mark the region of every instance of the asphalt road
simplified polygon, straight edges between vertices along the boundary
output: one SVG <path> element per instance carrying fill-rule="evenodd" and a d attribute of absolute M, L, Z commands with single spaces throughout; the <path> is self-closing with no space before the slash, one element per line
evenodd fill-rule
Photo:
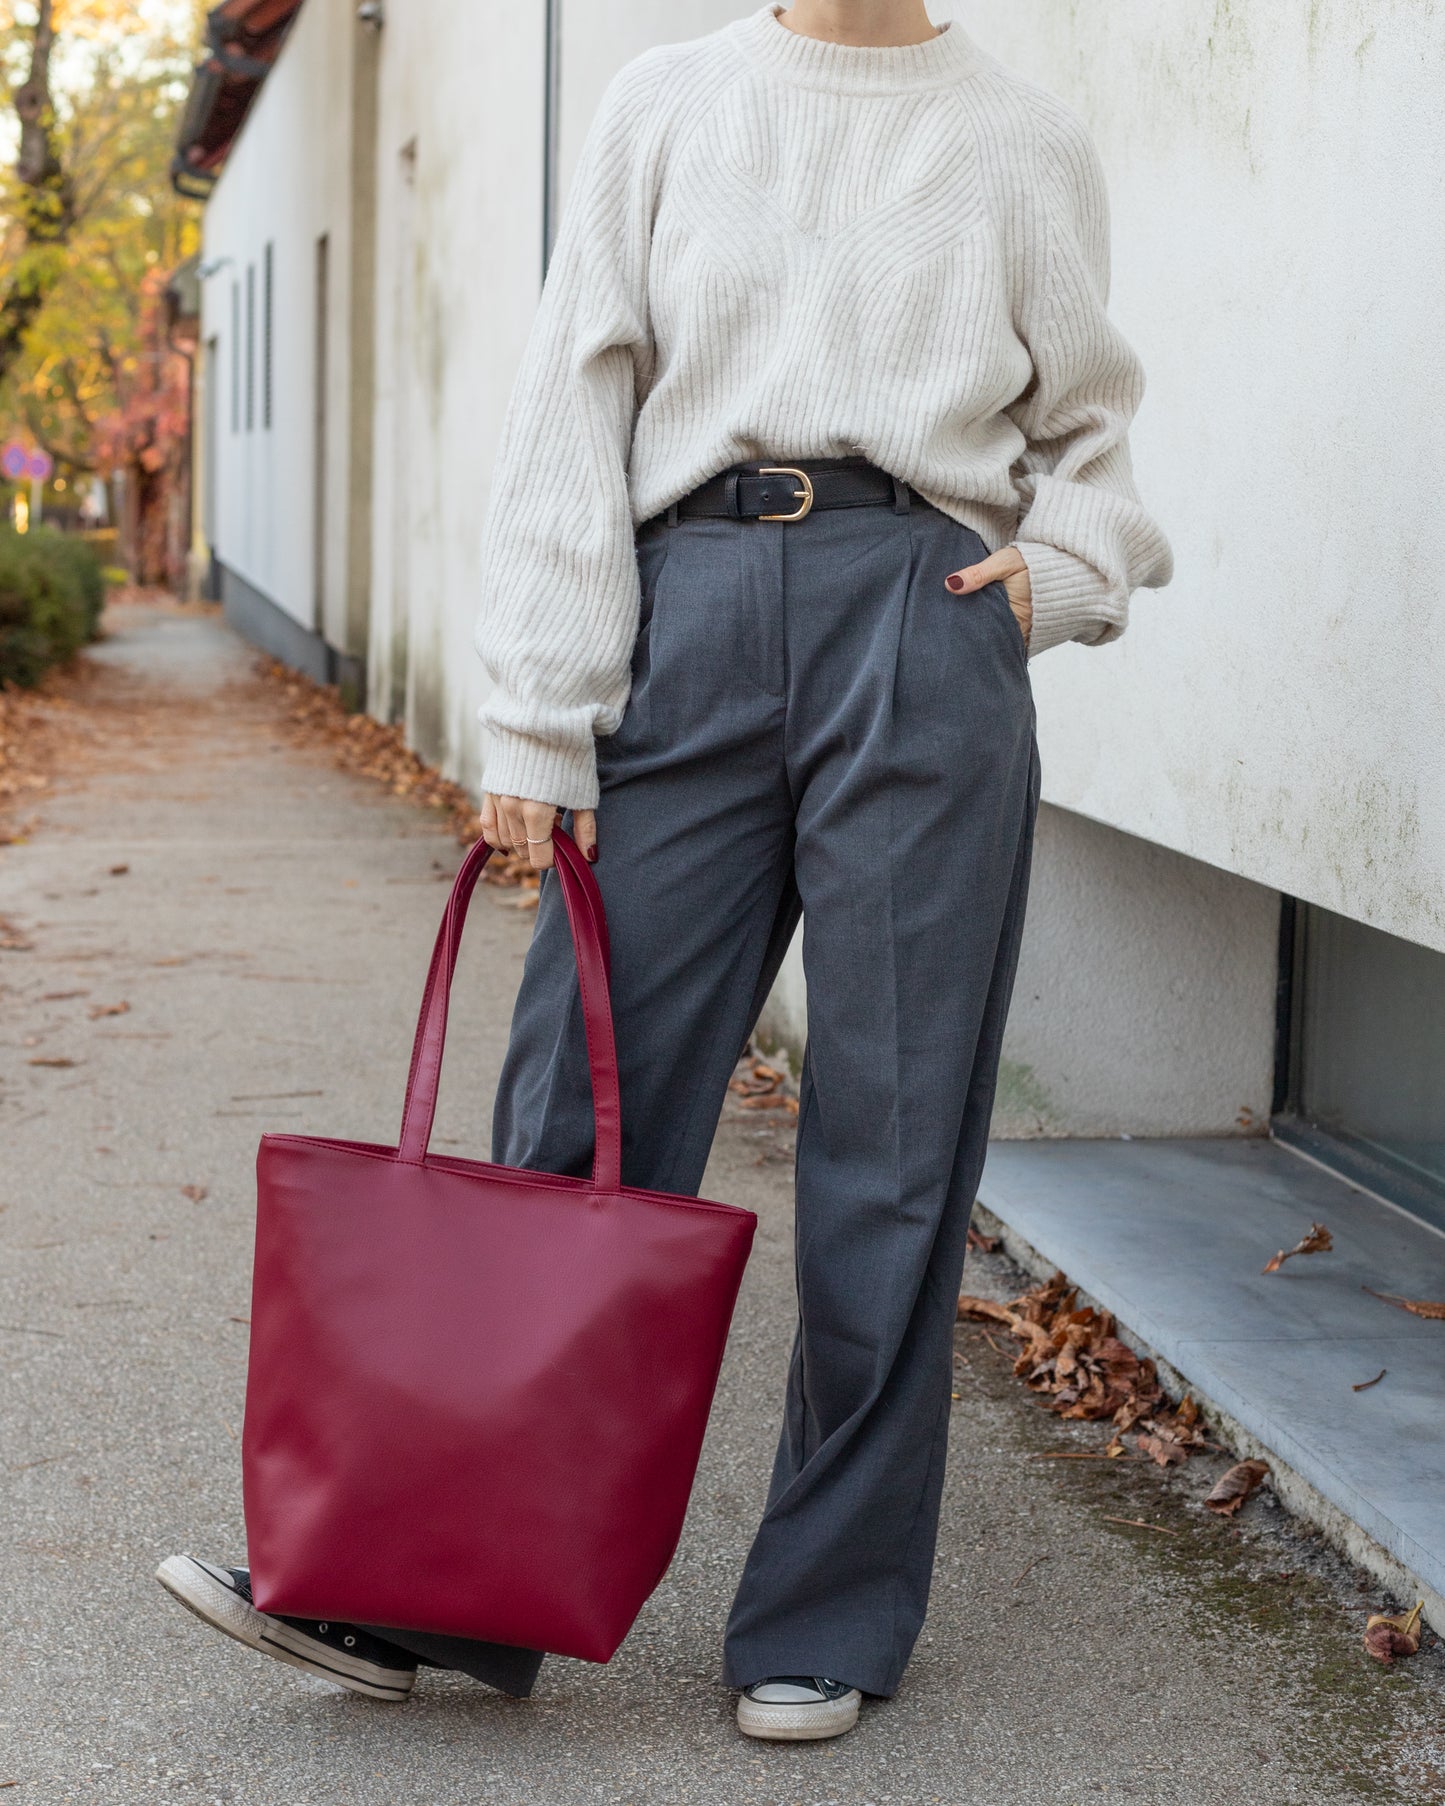
<path fill-rule="evenodd" d="M 290 739 L 274 691 L 210 610 L 155 606 L 114 611 L 86 732 L 22 844 L 0 848 L 0 1009 L 0 1779 L 8 1800 L 290 1806 L 771 1805 L 1164 1803 L 1445 1801 L 1445 1668 L 1438 1648 L 1387 1672 L 1359 1652 L 1363 1615 L 1380 1601 L 1261 1494 L 1232 1528 L 1200 1509 L 1220 1458 L 1165 1477 L 1147 1464 L 1041 1458 L 1102 1448 L 1099 1433 L 1060 1425 L 1037 1407 L 978 1329 L 959 1331 L 959 1397 L 931 1616 L 903 1689 L 835 1745 L 763 1748 L 738 1737 L 717 1673 L 721 1627 L 765 1488 L 792 1322 L 788 1135 L 778 1122 L 734 1112 L 721 1128 L 706 1189 L 762 1216 L 681 1553 L 623 1649 L 607 1668 L 554 1660 L 530 1702 L 512 1702 L 460 1678 L 425 1672 L 406 1707 L 364 1703 L 207 1633 L 151 1581 L 156 1560 L 174 1551 L 241 1559 L 239 1467 L 255 1137 L 267 1126 L 384 1140 L 396 1122 L 421 976 L 457 849 L 435 818 Z M 479 899 L 462 957 L 436 1145 L 479 1154 L 530 918 L 493 892 Z M 1006 1296 L 1019 1278 L 991 1256 L 970 1273 L 969 1287 Z"/>

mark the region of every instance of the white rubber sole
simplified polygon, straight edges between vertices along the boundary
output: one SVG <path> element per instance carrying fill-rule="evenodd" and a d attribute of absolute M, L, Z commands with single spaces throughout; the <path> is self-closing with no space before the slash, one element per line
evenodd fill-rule
<path fill-rule="evenodd" d="M 162 1587 L 204 1622 L 250 1648 L 301 1669 L 321 1679 L 376 1700 L 398 1703 L 408 1700 L 415 1680 L 415 1671 L 388 1669 L 323 1645 L 257 1609 L 233 1589 L 226 1572 L 190 1556 L 171 1556 L 161 1563 L 155 1575 Z"/>
<path fill-rule="evenodd" d="M 857 1722 L 861 1701 L 861 1691 L 852 1689 L 836 1700 L 796 1704 L 770 1704 L 754 1701 L 744 1693 L 739 1698 L 737 1716 L 739 1730 L 750 1737 L 763 1740 L 786 1741 L 822 1740 L 840 1735 L 852 1729 Z"/>

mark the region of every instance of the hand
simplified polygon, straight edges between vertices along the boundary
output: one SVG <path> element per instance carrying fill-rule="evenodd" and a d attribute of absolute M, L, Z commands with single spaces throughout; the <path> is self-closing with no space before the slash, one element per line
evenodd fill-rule
<path fill-rule="evenodd" d="M 973 593 L 996 581 L 1003 581 L 1011 610 L 1015 617 L 1027 648 L 1032 626 L 1031 582 L 1027 564 L 1016 546 L 1007 546 L 979 563 L 952 573 L 945 580 L 946 586 L 955 594 Z"/>
<path fill-rule="evenodd" d="M 551 834 L 562 812 L 557 806 L 517 797 L 484 793 L 480 816 L 482 838 L 494 849 L 524 858 L 538 871 L 551 867 L 554 862 Z M 590 863 L 597 860 L 596 812 L 590 810 L 574 811 L 572 832 L 577 845 Z"/>

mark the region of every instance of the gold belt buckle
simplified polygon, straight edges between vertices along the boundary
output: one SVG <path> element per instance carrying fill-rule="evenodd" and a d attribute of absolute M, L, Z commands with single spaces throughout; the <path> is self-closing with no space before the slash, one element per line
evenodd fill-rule
<path fill-rule="evenodd" d="M 803 487 L 794 491 L 795 498 L 800 499 L 802 504 L 796 511 L 789 513 L 763 514 L 756 517 L 759 521 L 795 521 L 805 517 L 813 505 L 814 489 L 811 480 L 804 470 L 794 467 L 761 467 L 757 475 L 783 474 L 798 478 Z"/>

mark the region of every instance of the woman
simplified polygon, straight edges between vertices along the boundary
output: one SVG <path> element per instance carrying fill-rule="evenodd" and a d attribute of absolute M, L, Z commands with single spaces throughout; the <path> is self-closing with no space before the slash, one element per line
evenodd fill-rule
<path fill-rule="evenodd" d="M 745 1733 L 786 1740 L 836 1735 L 854 1725 L 862 1694 L 893 1694 L 925 1617 L 949 1423 L 951 1329 L 1021 931 L 1039 778 L 1027 660 L 1068 639 L 1099 645 L 1122 633 L 1131 589 L 1168 581 L 1171 553 L 1135 494 L 1125 436 L 1143 390 L 1138 362 L 1106 318 L 1108 209 L 1095 149 L 1070 112 L 984 55 L 956 22 L 935 29 L 918 0 L 773 0 L 718 32 L 641 55 L 613 78 L 587 140 L 502 439 L 487 521 L 478 648 L 489 672 L 482 830 L 489 844 L 547 869 L 559 811 L 597 868 L 609 915 L 629 1185 L 696 1192 L 730 1075 L 802 912 L 809 1006 L 796 1170 L 799 1324 L 771 1489 L 726 1628 L 724 1667 Z M 555 885 L 545 883 L 495 1110 L 494 1160 L 577 1174 L 591 1161 L 591 1099 L 567 928 Z M 264 1618 L 250 1607 L 245 1573 L 176 1559 L 161 1576 L 194 1610 L 261 1648 L 381 1697 L 406 1697 L 420 1657 L 525 1694 L 542 1658 L 493 1646 Z"/>

